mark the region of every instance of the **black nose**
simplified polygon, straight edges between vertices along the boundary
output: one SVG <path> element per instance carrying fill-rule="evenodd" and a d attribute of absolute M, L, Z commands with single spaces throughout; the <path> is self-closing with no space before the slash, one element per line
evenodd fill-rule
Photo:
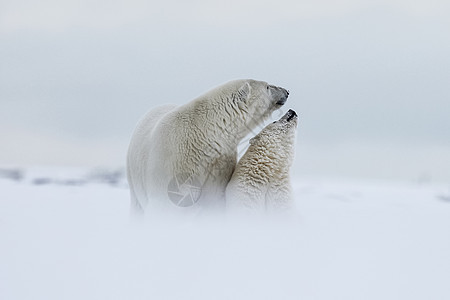
<path fill-rule="evenodd" d="M 289 110 L 287 113 L 288 116 L 287 121 L 288 122 L 293 118 L 297 116 L 296 112 L 294 110 L 290 109 Z"/>

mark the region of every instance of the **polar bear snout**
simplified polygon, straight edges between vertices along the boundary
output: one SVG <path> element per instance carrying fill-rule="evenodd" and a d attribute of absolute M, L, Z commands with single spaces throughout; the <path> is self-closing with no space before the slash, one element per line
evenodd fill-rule
<path fill-rule="evenodd" d="M 280 92 L 281 94 L 280 98 L 277 102 L 278 105 L 284 105 L 287 100 L 287 99 L 289 95 L 289 94 L 288 90 L 284 89 L 285 88 L 280 88 Z"/>
<path fill-rule="evenodd" d="M 274 86 L 270 86 L 270 90 L 271 94 L 277 105 L 284 105 L 289 95 L 289 91 L 283 88 Z"/>
<path fill-rule="evenodd" d="M 275 123 L 280 122 L 288 125 L 288 128 L 296 128 L 297 126 L 298 120 L 298 116 L 296 112 L 294 110 L 290 109 L 279 119 L 280 120 L 273 122 Z"/>
<path fill-rule="evenodd" d="M 293 119 L 296 119 L 298 116 L 294 110 L 290 109 L 289 110 L 286 114 L 287 116 L 287 122 L 289 122 Z"/>

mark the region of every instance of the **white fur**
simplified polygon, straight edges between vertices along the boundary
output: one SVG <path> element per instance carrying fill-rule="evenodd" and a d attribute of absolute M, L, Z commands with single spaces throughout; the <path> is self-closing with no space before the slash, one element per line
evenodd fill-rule
<path fill-rule="evenodd" d="M 184 105 L 178 107 L 169 105 L 158 107 L 147 113 L 137 126 L 131 140 L 127 157 L 127 172 L 130 189 L 132 211 L 136 213 L 161 209 L 175 211 L 197 211 L 208 207 L 225 208 L 224 196 L 226 186 L 236 165 L 236 149 L 240 140 L 281 105 L 276 103 L 283 97 L 287 98 L 287 91 L 281 88 L 271 86 L 264 82 L 252 80 L 236 80 L 217 87 Z M 171 202 L 168 195 L 168 184 L 179 174 L 189 174 L 201 187 L 201 194 L 197 203 L 190 207 L 178 207 Z"/>
<path fill-rule="evenodd" d="M 288 122 L 286 114 L 280 120 L 268 125 L 256 136 L 250 140 L 250 145 L 246 152 L 240 160 L 226 189 L 226 203 L 228 211 L 234 213 L 255 214 L 280 211 L 286 211 L 292 204 L 290 177 L 289 171 L 293 161 L 294 154 L 295 134 L 297 122 L 297 116 Z"/>

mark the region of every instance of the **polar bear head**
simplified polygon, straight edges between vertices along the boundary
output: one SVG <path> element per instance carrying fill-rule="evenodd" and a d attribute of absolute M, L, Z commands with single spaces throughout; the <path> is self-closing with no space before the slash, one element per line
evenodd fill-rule
<path fill-rule="evenodd" d="M 287 89 L 268 84 L 267 82 L 248 79 L 230 81 L 210 91 L 201 98 L 207 100 L 209 108 L 215 111 L 211 114 L 217 114 L 214 119 L 218 121 L 240 140 L 265 120 L 276 110 L 282 107 L 287 100 L 289 93 Z"/>
<path fill-rule="evenodd" d="M 232 99 L 232 104 L 237 106 L 243 117 L 245 125 L 241 133 L 244 136 L 265 120 L 276 110 L 282 107 L 287 100 L 289 93 L 286 89 L 269 84 L 263 81 L 249 80 L 238 80 L 234 82 L 239 88 Z"/>
<path fill-rule="evenodd" d="M 253 151 L 256 153 L 263 153 L 267 157 L 276 158 L 277 164 L 281 167 L 289 167 L 292 163 L 294 152 L 295 136 L 298 119 L 296 112 L 291 109 L 278 120 L 268 125 L 259 133 L 249 141 L 250 143 L 249 151 Z"/>

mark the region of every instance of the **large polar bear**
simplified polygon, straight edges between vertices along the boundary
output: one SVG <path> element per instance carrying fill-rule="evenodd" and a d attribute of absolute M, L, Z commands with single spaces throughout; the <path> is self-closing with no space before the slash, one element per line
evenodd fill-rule
<path fill-rule="evenodd" d="M 165 105 L 154 109 L 147 113 L 137 126 L 132 136 L 127 155 L 127 174 L 130 190 L 132 212 L 143 212 L 163 210 L 178 211 L 192 210 L 197 213 L 208 208 L 225 209 L 225 190 L 236 164 L 238 142 L 286 102 L 289 93 L 286 89 L 274 86 L 262 81 L 248 79 L 231 81 L 215 88 L 182 106 Z"/>
<path fill-rule="evenodd" d="M 233 213 L 254 214 L 286 211 L 291 205 L 292 200 L 289 170 L 292 164 L 294 155 L 295 134 L 298 120 L 297 114 L 293 110 L 289 110 L 280 120 L 274 122 L 265 127 L 260 133 L 250 140 L 250 146 L 240 160 L 226 189 L 226 201 L 227 211 Z"/>

